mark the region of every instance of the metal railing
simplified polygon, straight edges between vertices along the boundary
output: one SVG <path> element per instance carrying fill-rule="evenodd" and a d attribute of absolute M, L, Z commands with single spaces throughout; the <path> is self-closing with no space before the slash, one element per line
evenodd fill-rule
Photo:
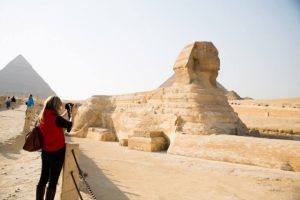
<path fill-rule="evenodd" d="M 96 197 L 90 186 L 86 180 L 85 181 L 85 176 L 79 165 L 77 161 L 77 159 L 74 152 L 74 149 L 71 150 L 71 151 L 75 162 L 78 170 L 79 171 L 79 175 L 87 189 L 91 198 L 95 200 L 96 200 Z M 83 200 L 82 195 L 81 196 L 79 188 L 75 180 L 73 173 L 73 171 L 72 171 L 70 172 L 75 186 L 78 194 L 81 200 Z"/>

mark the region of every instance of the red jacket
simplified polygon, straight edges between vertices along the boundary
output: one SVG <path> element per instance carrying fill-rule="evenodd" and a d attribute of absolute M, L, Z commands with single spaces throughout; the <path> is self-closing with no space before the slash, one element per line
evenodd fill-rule
<path fill-rule="evenodd" d="M 43 150 L 51 152 L 52 151 L 56 151 L 61 149 L 65 146 L 64 129 L 56 126 L 56 121 L 57 115 L 54 114 L 53 111 L 46 109 L 44 113 L 44 120 L 40 122 L 40 128 L 43 135 Z"/>

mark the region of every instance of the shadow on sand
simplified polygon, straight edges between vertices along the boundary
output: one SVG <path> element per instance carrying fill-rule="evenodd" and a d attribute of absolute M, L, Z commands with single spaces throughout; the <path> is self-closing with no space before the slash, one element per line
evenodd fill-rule
<path fill-rule="evenodd" d="M 101 169 L 91 158 L 86 155 L 81 151 L 80 152 L 80 153 L 78 161 L 81 168 L 83 172 L 88 174 L 87 178 L 86 179 L 91 187 L 92 190 L 97 198 L 97 199 L 110 200 L 129 200 L 129 198 L 124 194 L 128 194 L 129 196 L 133 196 L 137 197 L 141 195 L 128 192 L 122 191 L 121 192 L 120 187 L 123 188 L 128 188 L 128 187 L 114 183 L 119 181 L 114 180 L 114 182 L 105 175 L 104 171 L 109 172 L 109 170 L 105 169 Z M 81 187 L 81 191 L 88 194 L 87 190 L 86 189 L 82 182 L 80 189 Z M 72 142 L 72 138 L 68 138 L 70 139 L 68 140 Z M 79 148 L 80 150 L 80 145 Z"/>
<path fill-rule="evenodd" d="M 4 142 L 0 142 L 0 154 L 4 156 L 4 157 L 8 159 L 12 159 L 16 160 L 17 158 L 11 155 L 14 154 L 20 154 L 20 152 L 25 142 L 25 135 L 26 135 L 22 130 L 19 134 L 14 137 L 11 138 Z M 25 112 L 24 110 L 20 110 L 20 103 L 16 105 L 15 104 L 14 112 L 22 112 L 25 116 Z M 3 117 L 8 117 L 10 116 L 2 115 L 0 116 Z M 5 108 L 6 109 L 1 109 L 0 107 L 0 111 L 4 110 L 8 110 Z"/>
<path fill-rule="evenodd" d="M 125 188 L 127 187 L 122 185 L 117 185 L 110 180 L 103 172 L 109 170 L 99 168 L 95 162 L 90 158 L 82 152 L 80 151 L 79 159 L 78 159 L 81 169 L 89 175 L 86 178 L 92 189 L 97 198 L 97 199 L 110 200 L 130 200 L 125 194 L 132 196 L 139 196 L 139 195 L 127 192 L 121 191 L 118 187 Z M 20 154 L 25 140 L 24 133 L 14 138 L 9 139 L 6 143 L 0 143 L 0 151 L 1 155 L 2 155 L 8 159 L 12 159 L 17 161 L 18 158 L 13 156 L 13 154 Z M 88 193 L 83 183 L 81 192 Z M 72 139 L 70 138 L 66 140 L 72 141 Z M 114 182 L 118 182 L 115 179 Z"/>
<path fill-rule="evenodd" d="M 21 134 L 17 136 L 14 138 L 10 138 L 9 140 L 4 143 L 0 142 L 0 154 L 7 158 L 8 159 L 12 159 L 16 160 L 17 158 L 11 155 L 14 154 L 20 154 L 21 149 L 22 150 L 25 140 L 25 135 L 26 134 L 22 133 Z"/>

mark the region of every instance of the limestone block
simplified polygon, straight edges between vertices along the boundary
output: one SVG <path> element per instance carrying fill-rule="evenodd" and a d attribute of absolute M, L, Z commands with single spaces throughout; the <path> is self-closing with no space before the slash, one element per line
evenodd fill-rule
<path fill-rule="evenodd" d="M 126 139 L 122 138 L 124 139 L 119 139 L 119 145 L 122 146 L 128 146 L 128 139 Z"/>
<path fill-rule="evenodd" d="M 91 127 L 87 129 L 89 130 L 88 131 L 87 138 L 103 141 L 116 141 L 116 136 L 111 130 L 97 127 Z"/>
<path fill-rule="evenodd" d="M 79 186 L 79 172 L 74 159 L 72 152 L 72 150 L 74 150 L 77 161 L 79 160 L 78 155 L 79 148 L 79 144 L 72 143 L 68 143 L 67 142 L 66 147 L 65 161 L 63 166 L 62 181 L 61 196 L 61 200 L 67 200 L 71 199 L 75 200 L 78 199 L 78 196 L 75 185 L 72 178 L 71 173 L 72 171 L 74 176 L 77 186 Z"/>
<path fill-rule="evenodd" d="M 212 160 L 229 162 L 273 168 L 295 171 L 300 171 L 300 141 L 279 140 L 250 137 L 227 135 L 211 135 L 207 136 L 201 135 L 191 135 L 179 133 L 176 133 L 172 142 L 168 150 L 168 154 L 174 154 Z"/>
<path fill-rule="evenodd" d="M 165 150 L 166 143 L 166 139 L 163 137 L 156 137 L 152 138 L 148 137 L 130 137 L 128 140 L 128 148 L 131 149 L 143 151 L 153 152 Z"/>
<path fill-rule="evenodd" d="M 30 107 L 26 109 L 25 115 L 25 119 L 24 123 L 23 132 L 26 133 L 30 131 L 35 122 L 34 119 L 35 121 L 35 109 L 34 107 Z"/>
<path fill-rule="evenodd" d="M 156 131 L 135 131 L 133 135 L 129 137 L 128 142 L 128 148 L 142 151 L 147 151 L 152 152 L 165 150 L 168 145 L 168 141 L 164 138 L 163 133 L 164 132 Z"/>
<path fill-rule="evenodd" d="M 147 131 L 135 130 L 133 136 L 135 137 L 139 137 L 152 138 L 159 137 L 163 137 L 163 132 L 159 131 Z"/>
<path fill-rule="evenodd" d="M 61 195 L 60 199 L 63 200 L 68 200 L 72 199 L 73 200 L 77 200 L 78 198 L 78 194 L 76 189 L 72 189 L 74 190 L 67 191 L 63 193 L 61 193 Z"/>

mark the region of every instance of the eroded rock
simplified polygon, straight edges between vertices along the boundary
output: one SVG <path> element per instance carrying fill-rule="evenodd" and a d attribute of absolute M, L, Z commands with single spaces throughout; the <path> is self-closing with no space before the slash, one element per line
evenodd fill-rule
<path fill-rule="evenodd" d="M 152 91 L 114 96 L 94 96 L 87 100 L 79 109 L 75 118 L 73 133 L 80 137 L 86 137 L 90 127 L 97 127 L 111 130 L 116 136 L 121 146 L 128 146 L 132 149 L 147 151 L 157 151 L 167 149 L 169 154 L 176 154 L 215 160 L 262 166 L 267 167 L 298 171 L 300 160 L 295 158 L 300 155 L 299 142 L 279 141 L 242 136 L 249 135 L 248 130 L 228 103 L 225 90 L 220 87 L 216 80 L 220 66 L 220 62 L 217 50 L 211 42 L 194 42 L 184 48 L 177 58 L 173 68 L 175 75 L 161 87 Z"/>

